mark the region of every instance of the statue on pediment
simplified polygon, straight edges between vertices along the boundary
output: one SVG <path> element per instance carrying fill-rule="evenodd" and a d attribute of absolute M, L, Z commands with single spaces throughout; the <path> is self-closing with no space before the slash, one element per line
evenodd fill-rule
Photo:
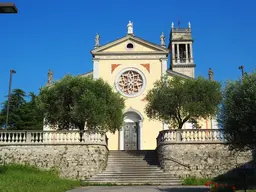
<path fill-rule="evenodd" d="M 214 74 L 212 69 L 210 67 L 208 71 L 209 80 L 213 80 L 213 78 Z"/>
<path fill-rule="evenodd" d="M 160 44 L 161 46 L 165 46 L 165 37 L 163 31 L 160 37 Z"/>
<path fill-rule="evenodd" d="M 97 33 L 95 37 L 95 47 L 99 47 L 100 43 L 99 40 L 100 42 L 100 35 Z"/>
<path fill-rule="evenodd" d="M 127 34 L 128 33 L 129 34 L 133 34 L 133 24 L 130 20 L 127 26 L 128 30 Z"/>

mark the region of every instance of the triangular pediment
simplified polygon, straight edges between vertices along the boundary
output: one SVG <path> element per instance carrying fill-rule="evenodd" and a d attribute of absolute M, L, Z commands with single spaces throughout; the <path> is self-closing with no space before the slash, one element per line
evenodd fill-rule
<path fill-rule="evenodd" d="M 95 55 L 99 55 L 104 54 L 102 55 L 109 54 L 122 54 L 120 53 L 129 54 L 147 53 L 152 54 L 167 54 L 169 53 L 169 49 L 160 46 L 145 40 L 131 35 L 128 35 L 124 37 L 111 42 L 99 47 L 98 47 L 91 51 L 92 54 Z M 129 49 L 130 48 L 127 48 L 128 43 L 133 45 L 133 48 Z"/>

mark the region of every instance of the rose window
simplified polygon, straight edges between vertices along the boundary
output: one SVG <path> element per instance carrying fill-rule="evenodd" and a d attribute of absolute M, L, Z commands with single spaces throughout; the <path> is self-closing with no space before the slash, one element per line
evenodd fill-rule
<path fill-rule="evenodd" d="M 117 77 L 116 82 L 117 89 L 118 89 L 120 93 L 126 96 L 137 96 L 143 91 L 145 83 L 144 77 L 142 73 L 136 70 L 126 70 Z"/>

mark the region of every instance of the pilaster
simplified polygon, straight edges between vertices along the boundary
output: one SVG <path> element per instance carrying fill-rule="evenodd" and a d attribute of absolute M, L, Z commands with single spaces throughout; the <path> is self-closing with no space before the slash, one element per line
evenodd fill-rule
<path fill-rule="evenodd" d="M 167 63 L 167 59 L 161 59 L 162 71 L 162 76 L 164 76 L 166 74 L 168 62 Z"/>
<path fill-rule="evenodd" d="M 93 60 L 93 78 L 94 80 L 99 78 L 99 60 Z"/>

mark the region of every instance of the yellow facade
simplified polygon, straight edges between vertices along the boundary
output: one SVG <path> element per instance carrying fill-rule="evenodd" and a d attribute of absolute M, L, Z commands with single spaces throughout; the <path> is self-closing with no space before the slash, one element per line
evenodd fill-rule
<path fill-rule="evenodd" d="M 121 90 L 118 87 L 120 82 L 119 81 L 122 76 L 123 80 L 126 72 L 135 70 L 135 72 L 141 74 L 143 81 L 143 85 L 140 92 L 135 96 L 124 95 L 125 101 L 125 117 L 127 121 L 124 118 L 124 127 L 114 133 L 107 133 L 108 141 L 108 146 L 110 150 L 129 150 L 127 142 L 127 137 L 129 137 L 126 125 L 130 125 L 129 122 L 136 122 L 138 126 L 137 139 L 137 149 L 141 150 L 152 149 L 156 149 L 156 139 L 160 131 L 169 128 L 163 122 L 150 120 L 147 117 L 144 111 L 145 110 L 146 102 L 144 99 L 148 91 L 153 88 L 154 82 L 160 79 L 162 75 L 170 74 L 170 78 L 174 75 L 182 75 L 186 78 L 194 78 L 194 68 L 189 70 L 192 71 L 185 74 L 178 73 L 167 68 L 168 58 L 170 50 L 166 48 L 162 35 L 160 45 L 157 45 L 136 37 L 128 25 L 128 34 L 124 37 L 111 42 L 103 46 L 99 46 L 99 39 L 96 38 L 95 49 L 91 51 L 93 58 L 94 67 L 93 70 L 93 77 L 96 79 L 101 78 L 110 84 L 116 92 Z M 203 128 L 211 128 L 211 120 L 203 120 L 199 122 Z M 186 123 L 183 128 L 191 128 L 190 124 Z M 133 47 L 128 47 L 128 44 Z M 133 151 L 136 148 L 132 148 Z"/>

